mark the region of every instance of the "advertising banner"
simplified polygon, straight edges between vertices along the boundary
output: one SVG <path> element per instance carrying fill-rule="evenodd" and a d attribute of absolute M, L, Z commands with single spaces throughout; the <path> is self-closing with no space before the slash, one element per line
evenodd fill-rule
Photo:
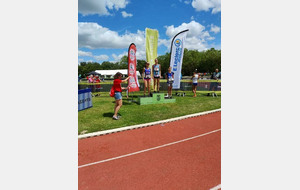
<path fill-rule="evenodd" d="M 182 65 L 183 56 L 184 52 L 184 44 L 187 32 L 188 32 L 188 28 L 187 30 L 182 31 L 175 35 L 173 39 L 171 44 L 170 57 L 170 67 L 172 67 L 172 71 L 174 72 L 174 76 L 173 89 L 179 89 L 180 87 L 180 80 Z"/>
<path fill-rule="evenodd" d="M 153 88 L 153 74 L 152 67 L 155 63 L 155 58 L 157 58 L 157 54 L 158 36 L 158 32 L 159 31 L 147 28 L 146 29 L 146 61 L 149 62 L 149 66 L 151 69 L 151 80 L 150 85 L 152 90 Z"/>
<path fill-rule="evenodd" d="M 136 73 L 137 60 L 136 59 L 136 47 L 134 43 L 131 43 L 128 50 L 128 76 L 130 76 L 129 80 L 128 81 L 128 85 L 129 87 L 128 92 L 139 91 L 139 87 L 138 80 Z"/>
<path fill-rule="evenodd" d="M 92 102 L 91 89 L 85 89 L 81 90 L 78 90 L 78 111 L 92 107 Z"/>

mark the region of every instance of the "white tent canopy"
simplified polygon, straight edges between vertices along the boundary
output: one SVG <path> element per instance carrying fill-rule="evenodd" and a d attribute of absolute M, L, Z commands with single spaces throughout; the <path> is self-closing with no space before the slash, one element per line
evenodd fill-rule
<path fill-rule="evenodd" d="M 122 73 L 126 78 L 128 75 L 128 70 L 126 69 L 121 69 L 119 70 L 95 70 L 95 72 L 99 73 L 106 78 L 108 77 L 113 78 L 114 75 L 118 72 Z M 141 77 L 141 73 L 140 75 L 139 71 L 136 71 L 137 76 L 140 77 Z"/>

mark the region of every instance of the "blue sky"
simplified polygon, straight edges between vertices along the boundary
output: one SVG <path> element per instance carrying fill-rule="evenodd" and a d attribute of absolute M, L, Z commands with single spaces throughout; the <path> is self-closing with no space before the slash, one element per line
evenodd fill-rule
<path fill-rule="evenodd" d="M 85 61 L 95 61 L 101 63 L 104 61 L 119 61 L 122 56 L 127 54 L 128 48 L 131 43 L 135 43 L 137 47 L 137 59 L 146 60 L 145 45 L 145 28 L 155 29 L 159 31 L 158 50 L 158 56 L 170 51 L 170 44 L 173 37 L 182 30 L 189 29 L 186 39 L 185 48 L 201 51 L 212 48 L 221 49 L 221 0 L 126 0 L 78 0 L 78 62 Z"/>

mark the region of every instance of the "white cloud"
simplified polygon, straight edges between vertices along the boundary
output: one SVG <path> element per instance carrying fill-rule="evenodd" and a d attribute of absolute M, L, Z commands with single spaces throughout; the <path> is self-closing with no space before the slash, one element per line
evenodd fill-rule
<path fill-rule="evenodd" d="M 130 13 L 125 13 L 127 12 L 123 11 L 121 12 L 123 17 L 125 18 L 128 17 L 132 17 L 134 15 Z"/>
<path fill-rule="evenodd" d="M 93 57 L 92 52 L 86 52 L 79 50 L 78 51 L 78 56 L 87 56 L 92 57 L 92 55 Z"/>
<path fill-rule="evenodd" d="M 208 40 L 214 40 L 215 38 L 216 37 L 211 37 L 211 36 L 206 39 Z"/>
<path fill-rule="evenodd" d="M 216 26 L 212 24 L 211 25 L 211 30 L 209 30 L 215 33 L 221 32 L 220 31 L 220 27 Z"/>
<path fill-rule="evenodd" d="M 204 31 L 204 32 L 200 34 L 200 37 L 204 39 L 204 38 L 209 37 L 210 37 L 210 35 L 208 31 Z"/>
<path fill-rule="evenodd" d="M 127 32 L 123 35 L 119 35 L 117 32 L 110 30 L 107 28 L 101 26 L 96 23 L 87 23 L 79 22 L 78 25 L 78 47 L 81 48 L 83 47 L 91 49 L 121 49 L 128 48 L 131 43 L 135 43 L 135 45 L 139 48 L 137 49 L 145 47 L 145 32 L 143 31 L 137 30 L 137 33 L 133 33 Z"/>
<path fill-rule="evenodd" d="M 109 10 L 114 10 L 112 9 L 118 10 L 122 8 L 125 8 L 126 6 L 129 2 L 128 0 L 78 0 L 78 12 L 82 14 L 84 16 L 88 15 L 97 14 L 101 16 L 104 15 L 110 15 Z"/>
<path fill-rule="evenodd" d="M 165 39 L 158 39 L 158 46 L 165 45 L 163 46 L 169 47 L 171 42 L 171 37 L 169 40 Z"/>
<path fill-rule="evenodd" d="M 78 48 L 101 49 L 121 49 L 125 51 L 120 54 L 113 54 L 110 56 L 104 55 L 100 55 L 94 56 L 91 52 L 87 52 L 78 50 L 78 56 L 89 56 L 94 58 L 98 60 L 108 60 L 109 57 L 114 59 L 115 61 L 119 61 L 123 56 L 129 53 L 126 51 L 131 43 L 135 43 L 137 50 L 136 55 L 138 60 L 146 60 L 145 43 L 145 31 L 136 30 L 138 31 L 136 33 L 132 33 L 127 31 L 121 35 L 117 32 L 104 27 L 96 23 L 87 23 L 79 22 L 78 25 Z M 170 49 L 171 41 L 176 34 L 184 30 L 189 29 L 189 31 L 187 34 L 185 47 L 188 49 L 194 49 L 200 51 L 208 49 L 209 45 L 207 42 L 214 39 L 210 34 L 208 30 L 205 30 L 205 26 L 193 20 L 189 23 L 183 23 L 178 26 L 170 25 L 172 26 L 165 26 L 166 30 L 167 39 L 158 39 L 158 46 L 164 46 Z M 208 28 L 212 31 L 218 29 L 213 25 L 209 25 Z"/>
<path fill-rule="evenodd" d="M 212 14 L 213 14 L 217 13 L 221 11 L 221 0 L 193 0 L 192 5 L 196 10 L 197 11 L 210 11 L 208 10 L 212 9 Z"/>
<path fill-rule="evenodd" d="M 95 59 L 99 61 L 102 60 L 108 60 L 109 58 L 109 56 L 105 55 L 100 55 L 98 56 L 94 56 Z"/>
<path fill-rule="evenodd" d="M 190 4 L 192 2 L 187 0 L 183 2 L 186 4 Z"/>
<path fill-rule="evenodd" d="M 178 33 L 184 30 L 189 29 L 186 38 L 185 48 L 190 49 L 192 49 L 200 51 L 206 50 L 208 46 L 207 41 L 209 40 L 213 40 L 213 37 L 210 36 L 209 32 L 205 30 L 205 26 L 204 26 L 197 22 L 193 21 L 189 22 L 191 23 L 183 23 L 179 26 L 178 27 L 174 27 L 174 25 L 169 26 L 165 26 L 166 30 L 166 35 L 169 36 L 170 40 L 159 40 L 159 44 L 165 45 L 169 50 L 170 46 L 170 43 L 173 37 Z"/>
<path fill-rule="evenodd" d="M 80 62 L 84 62 L 84 60 L 85 59 L 82 58 L 78 59 L 78 64 L 80 64 Z"/>
<path fill-rule="evenodd" d="M 146 60 L 146 54 L 145 50 L 138 50 L 137 48 L 136 55 L 136 59 L 139 60 Z M 125 52 L 124 50 L 124 52 L 118 55 L 114 54 L 112 54 L 112 56 L 115 60 L 115 62 L 116 62 L 120 61 L 123 56 L 128 56 L 128 52 Z"/>
<path fill-rule="evenodd" d="M 189 49 L 190 50 L 196 50 L 201 51 L 209 49 L 207 48 L 207 44 L 203 41 L 204 40 L 196 37 L 192 37 L 190 38 L 186 38 L 185 48 Z"/>
<path fill-rule="evenodd" d="M 193 17 L 192 15 L 191 20 L 194 20 L 194 16 Z"/>
<path fill-rule="evenodd" d="M 92 53 L 93 52 L 87 52 L 79 50 L 78 51 L 78 56 L 86 56 L 95 58 L 97 60 L 108 60 L 109 58 L 109 56 L 105 55 L 94 56 Z M 79 59 L 82 60 L 84 59 Z"/>
<path fill-rule="evenodd" d="M 146 60 L 146 51 L 144 50 L 139 50 L 141 51 L 137 50 L 136 55 L 136 59 L 139 60 Z"/>
<path fill-rule="evenodd" d="M 120 59 L 124 56 L 128 54 L 128 52 L 125 52 L 124 50 L 124 52 L 118 55 L 114 54 L 112 54 L 112 56 L 115 60 L 116 61 L 120 61 Z"/>
<path fill-rule="evenodd" d="M 189 29 L 189 32 L 187 33 L 187 37 L 198 36 L 202 33 L 205 28 L 206 27 L 197 22 L 193 21 L 189 22 L 191 23 L 183 23 L 179 26 L 175 28 L 174 25 L 169 26 L 165 27 L 167 28 L 166 35 L 167 35 L 171 38 L 172 38 L 178 33 L 184 30 Z"/>

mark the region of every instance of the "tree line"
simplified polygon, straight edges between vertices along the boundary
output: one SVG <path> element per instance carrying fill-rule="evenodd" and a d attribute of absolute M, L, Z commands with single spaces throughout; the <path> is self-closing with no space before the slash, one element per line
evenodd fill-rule
<path fill-rule="evenodd" d="M 196 50 L 189 50 L 185 48 L 184 51 L 182 67 L 182 76 L 191 76 L 194 70 L 197 69 L 198 72 L 203 73 L 210 73 L 214 72 L 217 67 L 221 72 L 221 50 L 215 50 L 214 48 L 208 49 L 210 50 L 200 52 Z M 97 70 L 109 70 L 124 69 L 128 69 L 127 56 L 123 56 L 119 62 L 113 62 L 105 61 L 101 64 L 97 62 L 80 62 L 78 65 L 78 76 L 79 74 L 83 77 L 85 77 L 87 73 Z M 166 73 L 170 64 L 170 52 L 165 54 L 157 57 L 158 62 L 161 66 L 161 74 Z M 142 74 L 143 69 L 145 66 L 146 60 L 137 60 L 137 70 Z"/>

